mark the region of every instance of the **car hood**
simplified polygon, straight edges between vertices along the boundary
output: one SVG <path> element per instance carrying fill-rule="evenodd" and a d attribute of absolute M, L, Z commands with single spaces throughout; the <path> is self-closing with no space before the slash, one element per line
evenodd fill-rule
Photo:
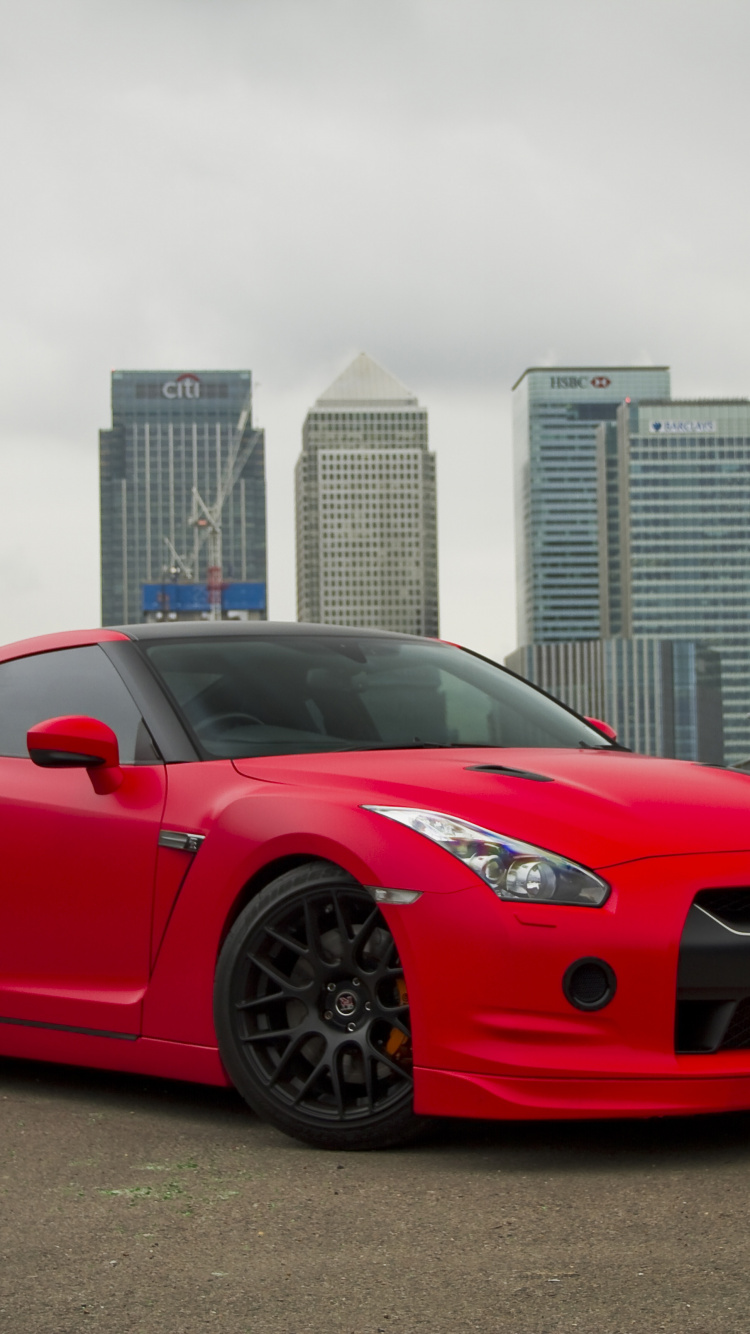
<path fill-rule="evenodd" d="M 466 748 L 458 750 L 381 750 L 254 758 L 233 761 L 239 774 L 274 784 L 292 785 L 330 800 L 355 804 L 412 806 L 439 811 L 541 846 L 597 869 L 640 858 L 678 854 L 750 850 L 750 778 L 742 773 L 680 761 L 655 759 L 609 749 L 595 750 Z"/>

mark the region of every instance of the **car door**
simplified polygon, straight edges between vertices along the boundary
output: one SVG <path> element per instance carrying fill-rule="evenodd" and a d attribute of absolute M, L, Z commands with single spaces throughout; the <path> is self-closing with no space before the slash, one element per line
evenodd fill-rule
<path fill-rule="evenodd" d="M 0 1020 L 133 1035 L 140 1031 L 141 1004 L 149 974 L 151 920 L 159 829 L 166 791 L 165 770 L 130 692 L 101 648 L 97 644 L 38 653 L 0 663 L 0 826 L 3 856 L 0 880 Z M 88 771 L 80 768 L 40 769 L 28 758 L 26 730 L 46 718 L 80 713 L 106 722 L 117 734 L 124 780 L 116 792 L 95 793 Z"/>

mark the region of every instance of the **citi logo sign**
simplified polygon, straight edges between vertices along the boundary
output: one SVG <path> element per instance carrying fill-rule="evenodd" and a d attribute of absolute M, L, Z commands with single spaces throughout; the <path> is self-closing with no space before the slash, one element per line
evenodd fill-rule
<path fill-rule="evenodd" d="M 161 392 L 164 397 L 170 399 L 200 399 L 200 380 L 198 376 L 185 372 L 174 380 L 163 383 Z"/>
<path fill-rule="evenodd" d="M 592 388 L 603 389 L 609 387 L 611 380 L 607 375 L 596 375 L 592 377 L 577 375 L 561 375 L 550 377 L 550 388 L 555 389 L 585 389 Z"/>

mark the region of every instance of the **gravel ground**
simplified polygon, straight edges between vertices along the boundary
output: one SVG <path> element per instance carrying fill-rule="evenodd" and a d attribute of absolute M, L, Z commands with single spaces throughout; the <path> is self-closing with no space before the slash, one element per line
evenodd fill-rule
<path fill-rule="evenodd" d="M 746 1334 L 750 1326 L 750 1116 L 625 1123 L 518 1124 L 437 1122 L 430 1139 L 416 1147 L 377 1154 L 341 1155 L 304 1148 L 257 1121 L 232 1092 L 20 1062 L 1 1062 L 0 1067 L 0 1330 L 13 1334 L 76 1334 L 88 1330 L 119 1334 L 188 1334 L 215 1328 L 225 1334 L 495 1334 L 617 1334 L 621 1331 L 718 1334 Z"/>

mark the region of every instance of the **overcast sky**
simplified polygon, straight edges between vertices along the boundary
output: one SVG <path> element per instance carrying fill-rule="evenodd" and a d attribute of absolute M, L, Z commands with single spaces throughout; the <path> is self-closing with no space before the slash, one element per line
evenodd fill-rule
<path fill-rule="evenodd" d="M 747 169 L 750 8 L 745 0 L 277 0 L 1 0 L 0 480 L 2 491 L 0 640 L 99 621 L 98 430 L 110 421 L 109 379 L 111 368 L 251 368 L 256 382 L 255 419 L 267 432 L 270 615 L 294 619 L 292 472 L 306 410 L 356 353 L 365 349 L 412 389 L 429 409 L 431 444 L 438 454 L 441 632 L 499 658 L 515 646 L 509 387 L 532 364 L 671 364 L 676 396 L 750 394 L 748 343 L 750 175 Z"/>

